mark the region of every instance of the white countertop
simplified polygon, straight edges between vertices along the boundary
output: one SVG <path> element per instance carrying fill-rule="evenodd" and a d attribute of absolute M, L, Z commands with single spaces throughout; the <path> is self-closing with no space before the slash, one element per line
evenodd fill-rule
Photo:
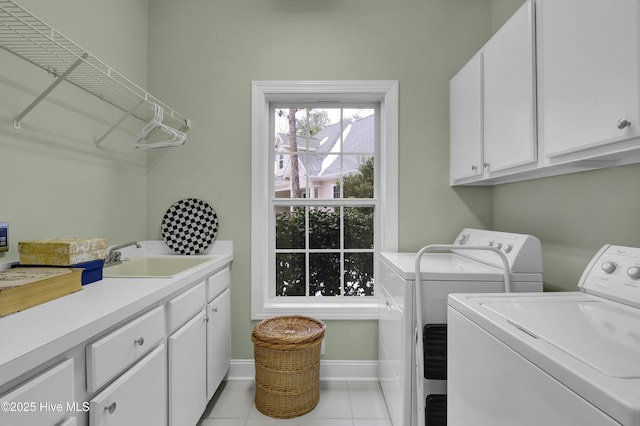
<path fill-rule="evenodd" d="M 210 275 L 228 265 L 233 259 L 233 245 L 231 241 L 217 241 L 201 256 L 210 256 L 212 260 L 193 267 L 171 278 L 105 278 L 101 281 L 85 285 L 82 290 L 43 304 L 0 318 L 0 386 L 16 378 L 52 358 L 71 349 L 107 329 L 153 306 L 165 298 L 191 284 Z M 132 257 L 161 254 L 173 254 L 162 241 L 145 241 L 141 249 L 129 248 L 122 250 L 123 257 Z"/>

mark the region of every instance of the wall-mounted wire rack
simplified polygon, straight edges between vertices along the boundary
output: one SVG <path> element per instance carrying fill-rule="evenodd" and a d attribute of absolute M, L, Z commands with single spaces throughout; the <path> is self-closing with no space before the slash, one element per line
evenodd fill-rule
<path fill-rule="evenodd" d="M 0 0 L 0 47 L 14 54 L 53 75 L 55 79 L 51 85 L 15 118 L 13 127 L 20 129 L 20 124 L 24 117 L 59 84 L 65 81 L 95 96 L 121 110 L 125 114 L 110 129 L 93 143 L 96 147 L 128 117 L 134 117 L 145 122 L 152 121 L 158 106 L 162 109 L 165 125 L 183 132 L 191 128 L 190 120 L 179 113 L 70 40 L 53 28 L 11 0 Z"/>

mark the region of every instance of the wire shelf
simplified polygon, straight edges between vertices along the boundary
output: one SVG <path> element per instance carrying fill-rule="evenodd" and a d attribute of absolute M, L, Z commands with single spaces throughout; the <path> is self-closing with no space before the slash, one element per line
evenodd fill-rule
<path fill-rule="evenodd" d="M 73 42 L 11 0 L 0 0 L 0 47 L 20 57 L 60 79 L 68 82 L 90 93 L 126 113 L 143 121 L 148 121 L 154 117 L 154 104 L 159 106 L 164 110 L 165 125 L 184 131 L 190 129 L 190 120 L 173 109 Z M 23 112 L 24 116 L 34 106 L 33 104 Z M 16 119 L 18 127 L 20 120 Z M 46 96 L 49 90 L 42 95 Z"/>

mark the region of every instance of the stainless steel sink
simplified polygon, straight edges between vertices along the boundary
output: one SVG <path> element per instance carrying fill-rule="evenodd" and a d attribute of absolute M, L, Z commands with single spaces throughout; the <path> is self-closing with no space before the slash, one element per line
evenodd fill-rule
<path fill-rule="evenodd" d="M 124 260 L 122 263 L 104 268 L 103 273 L 103 277 L 108 278 L 150 278 L 172 277 L 186 270 L 201 264 L 218 258 L 220 256 L 192 256 L 168 255 L 166 256 L 148 256 Z"/>

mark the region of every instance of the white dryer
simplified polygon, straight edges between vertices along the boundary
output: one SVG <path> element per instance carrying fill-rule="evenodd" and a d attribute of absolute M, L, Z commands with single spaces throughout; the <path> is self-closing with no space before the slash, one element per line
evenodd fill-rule
<path fill-rule="evenodd" d="M 447 296 L 451 293 L 490 293 L 504 291 L 505 279 L 502 260 L 493 250 L 500 251 L 509 265 L 511 290 L 517 292 L 542 292 L 542 263 L 540 243 L 538 239 L 529 235 L 517 234 L 465 228 L 456 237 L 454 245 L 446 246 L 446 251 L 421 255 L 419 264 L 422 295 L 420 303 L 416 303 L 416 277 L 415 270 L 417 253 L 381 253 L 378 289 L 382 297 L 379 319 L 379 378 L 392 422 L 394 426 L 422 425 L 426 414 L 428 426 L 446 425 L 446 377 L 447 371 L 446 338 Z M 421 314 L 425 339 L 416 340 L 416 305 L 422 305 Z M 416 402 L 420 384 L 424 386 L 426 405 Z M 418 363 L 425 366 L 425 379 L 417 379 Z M 467 250 L 468 247 L 486 247 L 488 250 Z"/>
<path fill-rule="evenodd" d="M 451 426 L 473 425 L 510 426 L 558 425 L 569 426 L 640 425 L 640 248 L 605 245 L 594 257 L 582 275 L 578 292 L 545 293 L 541 295 L 486 295 L 464 294 L 450 296 L 448 312 L 449 327 L 448 416 Z"/>

